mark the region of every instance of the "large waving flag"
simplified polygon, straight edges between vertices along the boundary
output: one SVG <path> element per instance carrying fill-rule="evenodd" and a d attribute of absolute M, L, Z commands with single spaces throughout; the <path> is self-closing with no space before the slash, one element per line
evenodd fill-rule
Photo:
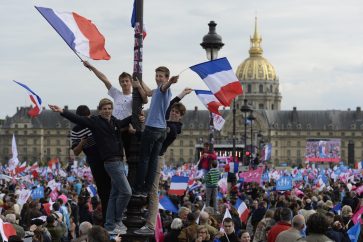
<path fill-rule="evenodd" d="M 74 12 L 62 12 L 56 11 L 52 9 L 43 7 L 35 7 L 40 13 L 56 31 L 63 39 L 72 50 L 85 56 L 95 60 L 109 60 L 110 56 L 105 49 L 105 40 L 104 36 L 100 33 L 95 25 L 89 20 L 81 16 Z"/>
<path fill-rule="evenodd" d="M 245 224 L 247 224 L 247 222 L 249 215 L 250 212 L 247 206 L 243 200 L 242 202 L 239 198 L 240 201 L 239 202 L 238 200 L 239 204 L 237 208 L 237 211 L 239 215 L 241 221 Z M 236 205 L 238 204 L 236 201 Z"/>
<path fill-rule="evenodd" d="M 133 7 L 131 19 L 131 27 L 134 28 L 135 28 L 136 24 L 136 9 L 135 7 L 136 3 L 135 5 L 136 0 L 135 0 L 133 4 Z M 147 34 L 145 27 L 145 25 L 143 25 L 143 38 L 144 40 Z"/>
<path fill-rule="evenodd" d="M 171 179 L 171 183 L 170 188 L 168 192 L 168 194 L 172 195 L 176 195 L 180 196 L 184 195 L 184 194 L 186 190 L 188 185 L 189 177 L 179 176 L 173 176 Z"/>
<path fill-rule="evenodd" d="M 41 112 L 41 107 L 42 101 L 40 97 L 26 85 L 21 83 L 14 80 L 14 82 L 21 86 L 25 89 L 27 90 L 29 96 L 31 101 L 34 105 L 34 106 L 35 107 L 28 111 L 28 115 L 33 118 L 34 117 L 38 116 Z"/>
<path fill-rule="evenodd" d="M 237 96 L 243 93 L 242 87 L 238 79 L 234 73 L 230 64 L 226 57 L 214 60 L 198 64 L 190 67 L 190 69 L 197 73 L 203 80 L 222 105 L 226 106 L 230 106 L 233 99 Z"/>
<path fill-rule="evenodd" d="M 209 111 L 218 115 L 221 115 L 218 110 L 219 106 L 223 106 L 213 94 L 211 91 L 205 90 L 194 90 L 196 94 L 199 99 Z"/>

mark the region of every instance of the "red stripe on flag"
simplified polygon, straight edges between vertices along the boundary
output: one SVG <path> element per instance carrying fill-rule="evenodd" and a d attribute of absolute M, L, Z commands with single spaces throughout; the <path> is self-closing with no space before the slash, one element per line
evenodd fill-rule
<path fill-rule="evenodd" d="M 169 190 L 168 193 L 170 195 L 175 195 L 180 196 L 184 195 L 184 194 L 186 190 Z"/>
<path fill-rule="evenodd" d="M 206 105 L 208 105 L 208 109 L 209 111 L 218 115 L 221 115 L 218 110 L 218 109 L 221 104 L 220 102 L 219 102 L 214 101 L 210 102 Z"/>
<path fill-rule="evenodd" d="M 90 55 L 91 58 L 97 60 L 109 60 L 110 56 L 107 52 L 104 47 L 105 45 L 105 40 L 104 36 L 100 33 L 95 25 L 89 20 L 81 16 L 76 13 L 73 13 L 73 16 L 80 30 L 83 34 L 89 41 Z"/>
<path fill-rule="evenodd" d="M 224 86 L 222 86 L 220 90 L 214 94 L 221 103 L 222 105 L 226 106 L 230 106 L 231 103 L 233 99 L 237 96 L 242 94 L 243 92 L 241 84 L 240 85 L 239 81 L 235 81 L 237 82 L 232 82 Z"/>

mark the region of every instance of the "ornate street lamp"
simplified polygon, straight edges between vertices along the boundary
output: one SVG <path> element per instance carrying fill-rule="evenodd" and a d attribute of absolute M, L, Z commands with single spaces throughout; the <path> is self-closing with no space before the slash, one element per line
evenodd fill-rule
<path fill-rule="evenodd" d="M 210 21 L 208 25 L 209 25 L 209 32 L 203 37 L 203 41 L 200 45 L 206 50 L 207 59 L 211 61 L 217 58 L 218 58 L 218 51 L 225 45 L 222 41 L 222 37 L 216 33 L 216 25 L 217 25 L 214 21 Z M 209 146 L 210 152 L 213 152 L 214 146 L 213 148 L 214 138 L 214 134 L 213 117 L 211 112 L 210 115 L 210 123 Z"/>
<path fill-rule="evenodd" d="M 247 103 L 247 99 L 244 99 L 244 103 L 241 108 L 241 110 L 240 108 L 241 112 L 245 115 L 243 116 L 244 118 L 244 144 L 243 161 L 245 161 L 245 159 L 244 159 L 246 156 L 245 157 L 245 152 L 247 147 L 246 143 L 247 143 L 247 113 L 251 112 L 252 110 L 252 109 Z"/>

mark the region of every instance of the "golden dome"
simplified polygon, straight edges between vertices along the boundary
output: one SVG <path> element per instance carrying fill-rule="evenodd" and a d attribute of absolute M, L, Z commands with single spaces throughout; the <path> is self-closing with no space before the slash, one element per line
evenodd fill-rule
<path fill-rule="evenodd" d="M 239 65 L 237 69 L 236 74 L 239 80 L 277 80 L 277 76 L 274 67 L 262 56 L 263 50 L 260 44 L 261 44 L 262 38 L 258 32 L 257 25 L 257 16 L 255 19 L 255 31 L 253 37 L 250 38 L 251 46 L 249 51 L 250 57 L 248 58 Z"/>

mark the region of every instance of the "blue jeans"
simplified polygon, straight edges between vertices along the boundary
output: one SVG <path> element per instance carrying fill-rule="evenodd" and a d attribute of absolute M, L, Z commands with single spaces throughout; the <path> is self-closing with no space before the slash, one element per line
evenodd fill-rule
<path fill-rule="evenodd" d="M 150 192 L 153 183 L 157 172 L 157 163 L 159 153 L 162 147 L 162 145 L 166 137 L 166 129 L 150 127 L 146 125 L 144 132 L 142 133 L 140 155 L 140 162 L 139 160 L 137 171 L 135 183 L 135 190 L 138 191 Z"/>
<path fill-rule="evenodd" d="M 121 161 L 115 161 L 113 162 L 105 162 L 104 167 L 111 179 L 111 190 L 108 203 L 106 214 L 106 220 L 104 226 L 106 230 L 113 230 L 115 227 L 115 223 L 119 223 L 122 219 L 123 213 L 128 204 L 132 194 L 131 188 L 128 182 L 126 175 L 125 164 Z"/>

